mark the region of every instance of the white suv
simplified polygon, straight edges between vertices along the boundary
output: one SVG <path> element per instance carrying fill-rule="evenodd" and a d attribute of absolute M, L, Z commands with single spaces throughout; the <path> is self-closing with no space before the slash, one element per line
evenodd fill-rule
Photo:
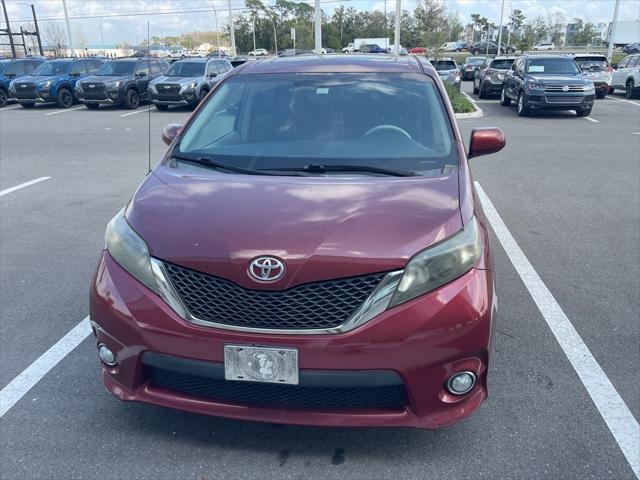
<path fill-rule="evenodd" d="M 624 89 L 627 98 L 634 98 L 639 96 L 640 92 L 640 54 L 634 54 L 626 57 L 620 62 L 617 69 L 612 74 L 612 85 L 613 89 Z"/>
<path fill-rule="evenodd" d="M 250 56 L 264 56 L 268 55 L 268 51 L 266 49 L 262 48 L 258 48 L 258 49 L 251 51 L 247 54 Z"/>
<path fill-rule="evenodd" d="M 534 51 L 550 51 L 555 49 L 555 45 L 552 43 L 540 43 L 536 45 L 533 48 Z"/>

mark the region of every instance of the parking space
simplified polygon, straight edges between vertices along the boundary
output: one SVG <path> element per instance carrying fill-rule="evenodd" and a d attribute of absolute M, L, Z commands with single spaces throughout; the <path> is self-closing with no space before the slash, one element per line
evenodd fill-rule
<path fill-rule="evenodd" d="M 465 140 L 476 126 L 499 126 L 507 135 L 507 146 L 500 154 L 471 160 L 472 174 L 542 283 L 522 275 L 522 264 L 504 244 L 504 230 L 492 233 L 499 298 L 499 317 L 494 339 L 488 402 L 468 420 L 442 430 L 313 428 L 234 421 L 179 412 L 146 405 L 118 403 L 101 386 L 93 339 L 87 338 L 51 368 L 0 420 L 0 460 L 3 478 L 88 478 L 104 471 L 107 478 L 342 478 L 518 478 L 633 479 L 640 452 L 636 428 L 640 419 L 640 327 L 637 314 L 640 295 L 640 103 L 617 94 L 597 101 L 589 121 L 564 112 L 518 117 L 514 107 L 502 107 L 496 98 L 479 101 L 484 117 L 459 121 Z M 183 122 L 192 111 L 178 108 L 162 113 L 143 104 L 138 110 L 38 107 L 30 111 L 10 106 L 0 109 L 0 190 L 7 191 L 26 182 L 48 177 L 0 197 L 0 388 L 4 388 L 88 315 L 88 285 L 102 245 L 105 224 L 125 204 L 148 171 L 149 157 L 154 165 L 166 150 L 160 136 L 164 124 Z M 575 366 L 569 346 L 550 327 L 549 311 L 535 299 L 546 287 L 603 373 L 595 378 Z M 607 412 L 625 421 L 612 426 Z M 593 377 L 604 385 L 593 394 Z M 463 89 L 471 95 L 471 82 L 464 82 Z M 630 412 L 626 418 L 618 401 Z"/>

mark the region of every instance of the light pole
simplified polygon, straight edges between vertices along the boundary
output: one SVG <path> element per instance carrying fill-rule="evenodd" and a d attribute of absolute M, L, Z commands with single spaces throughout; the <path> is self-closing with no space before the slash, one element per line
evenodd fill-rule
<path fill-rule="evenodd" d="M 231 0 L 228 0 L 229 22 L 230 26 L 231 44 L 232 53 L 234 57 L 237 55 L 234 28 L 233 12 L 231 6 Z"/>
<path fill-rule="evenodd" d="M 213 0 L 210 0 L 210 3 L 213 10 L 214 14 L 215 27 L 217 35 L 218 51 L 218 58 L 222 57 L 221 56 L 221 52 L 220 33 L 218 27 L 217 16 L 217 12 L 214 5 Z"/>
<path fill-rule="evenodd" d="M 66 0 L 62 0 L 65 18 L 66 27 L 67 33 L 68 38 L 69 48 L 71 52 L 71 56 L 75 57 L 75 49 L 73 45 L 73 40 L 70 26 L 67 8 L 66 4 Z"/>
<path fill-rule="evenodd" d="M 497 55 L 500 55 L 501 43 L 503 26 L 503 22 L 504 4 L 505 2 L 506 1 L 502 0 L 501 7 L 500 22 L 499 27 L 498 46 L 498 50 Z"/>
<path fill-rule="evenodd" d="M 315 0 L 315 54 L 321 54 L 322 49 L 321 16 L 320 0 Z"/>
<path fill-rule="evenodd" d="M 607 58 L 610 63 L 613 54 L 614 38 L 617 20 L 619 7 L 619 0 L 616 0 L 614 11 L 613 20 L 610 25 L 609 32 L 609 41 L 607 54 Z"/>
<path fill-rule="evenodd" d="M 253 29 L 252 27 L 253 33 L 253 49 L 255 53 L 256 48 L 256 44 L 255 27 L 255 12 L 253 15 Z"/>
<path fill-rule="evenodd" d="M 400 42 L 400 29 L 401 7 L 401 0 L 396 0 L 396 10 L 395 21 L 394 44 L 394 54 L 397 55 L 399 54 Z"/>

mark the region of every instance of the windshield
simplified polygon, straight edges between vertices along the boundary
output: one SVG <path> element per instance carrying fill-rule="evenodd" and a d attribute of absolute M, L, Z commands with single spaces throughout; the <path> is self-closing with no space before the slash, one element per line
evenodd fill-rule
<path fill-rule="evenodd" d="M 9 61 L 0 61 L 0 75 L 3 75 L 8 65 L 9 65 Z"/>
<path fill-rule="evenodd" d="M 241 75 L 226 81 L 199 113 L 182 138 L 174 153 L 209 157 L 220 163 L 246 169 L 279 169 L 301 168 L 308 164 L 335 165 L 356 165 L 416 172 L 420 175 L 440 173 L 459 164 L 450 123 L 435 83 L 427 76 L 420 74 L 342 74 L 328 73 L 324 74 L 287 74 Z"/>
<path fill-rule="evenodd" d="M 203 76 L 205 72 L 205 62 L 176 62 L 166 71 L 165 76 L 172 77 L 190 77 Z"/>
<path fill-rule="evenodd" d="M 33 74 L 35 76 L 67 75 L 69 72 L 73 61 L 47 61 L 40 66 Z"/>
<path fill-rule="evenodd" d="M 466 58 L 465 63 L 473 65 L 479 65 L 483 63 L 485 59 L 484 57 L 467 57 L 467 60 Z"/>
<path fill-rule="evenodd" d="M 574 59 L 578 65 L 582 70 L 601 71 L 607 69 L 608 65 L 606 58 L 600 57 L 582 57 Z"/>
<path fill-rule="evenodd" d="M 117 76 L 132 75 L 135 69 L 136 63 L 135 61 L 112 61 L 107 63 L 100 69 L 96 75 L 101 76 Z"/>
<path fill-rule="evenodd" d="M 506 60 L 494 60 L 491 65 L 491 68 L 498 69 L 506 69 L 504 70 L 510 69 L 514 61 L 513 59 L 510 59 Z"/>
<path fill-rule="evenodd" d="M 448 70 L 455 70 L 457 67 L 454 61 L 450 60 L 441 60 L 435 62 L 435 69 L 439 71 Z"/>
<path fill-rule="evenodd" d="M 538 59 L 534 58 L 529 60 L 527 67 L 527 73 L 542 74 L 569 75 L 575 75 L 580 73 L 576 64 L 572 59 L 566 58 L 546 58 Z"/>

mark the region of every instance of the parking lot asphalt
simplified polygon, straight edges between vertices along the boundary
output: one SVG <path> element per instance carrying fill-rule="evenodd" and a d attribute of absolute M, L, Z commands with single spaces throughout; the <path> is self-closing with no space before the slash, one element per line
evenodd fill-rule
<path fill-rule="evenodd" d="M 88 337 L 48 373 L 0 419 L 0 475 L 1 479 L 138 478 L 168 479 L 269 478 L 508 478 L 631 479 L 636 478 L 620 446 L 546 321 L 499 240 L 494 235 L 493 242 L 500 312 L 493 346 L 489 401 L 468 420 L 442 430 L 314 428 L 243 422 L 184 413 L 147 405 L 119 403 L 102 388 L 93 340 Z M 474 126 L 498 126 L 506 132 L 508 146 L 499 154 L 470 160 L 473 174 L 542 281 L 550 291 L 637 422 L 640 418 L 640 266 L 640 102 L 617 95 L 597 101 L 589 121 L 569 113 L 548 113 L 520 119 L 514 108 L 501 107 L 496 99 L 479 101 L 484 117 L 458 121 L 466 140 Z M 0 191 L 40 177 L 51 177 L 0 197 L 0 389 L 4 387 L 88 315 L 88 285 L 102 245 L 105 224 L 126 203 L 148 170 L 148 106 L 132 112 L 109 107 L 95 111 L 41 107 L 27 111 L 11 105 L 0 110 Z M 191 111 L 182 109 L 165 112 L 151 111 L 151 162 L 157 162 L 166 148 L 159 137 L 164 124 L 183 121 Z"/>

